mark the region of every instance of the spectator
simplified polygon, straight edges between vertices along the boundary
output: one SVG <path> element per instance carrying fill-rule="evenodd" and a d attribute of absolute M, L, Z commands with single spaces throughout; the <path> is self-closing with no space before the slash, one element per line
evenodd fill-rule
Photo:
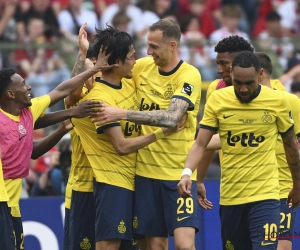
<path fill-rule="evenodd" d="M 275 10 L 268 13 L 266 20 L 266 29 L 258 35 L 260 48 L 264 51 L 269 50 L 273 51 L 276 55 L 282 68 L 286 70 L 288 58 L 291 58 L 294 48 L 293 44 L 291 42 L 289 37 L 284 34 L 282 26 L 280 22 L 281 18 L 279 14 Z"/>
<path fill-rule="evenodd" d="M 211 59 L 214 60 L 216 56 L 216 54 L 213 50 L 214 46 L 221 40 L 227 37 L 237 35 L 244 38 L 244 39 L 249 40 L 249 38 L 247 34 L 242 31 L 238 29 L 239 22 L 242 14 L 242 11 L 240 6 L 235 4 L 226 4 L 228 5 L 223 5 L 221 9 L 222 17 L 222 23 L 221 27 L 212 33 L 209 39 L 212 47 L 211 52 Z"/>
<path fill-rule="evenodd" d="M 128 16 L 124 10 L 121 10 L 113 17 L 112 22 L 112 26 L 117 29 L 121 31 L 127 32 L 128 34 L 128 26 L 131 20 Z"/>
<path fill-rule="evenodd" d="M 62 8 L 66 7 L 68 4 L 68 0 L 50 0 L 50 5 L 54 11 L 56 15 L 57 17 Z M 28 11 L 31 6 L 32 2 L 32 0 L 19 0 L 20 5 L 22 13 Z"/>
<path fill-rule="evenodd" d="M 209 48 L 206 42 L 205 36 L 200 31 L 200 25 L 198 17 L 194 15 L 187 15 L 182 22 L 181 28 L 182 32 L 181 44 L 180 49 L 180 55 L 181 59 L 192 65 L 196 67 L 200 70 L 201 74 L 202 80 L 212 80 L 215 70 L 209 66 L 211 66 L 211 61 L 209 55 Z"/>
<path fill-rule="evenodd" d="M 130 3 L 130 0 L 116 0 L 116 2 L 110 5 L 104 10 L 102 15 L 100 19 L 100 29 L 105 28 L 107 24 L 112 26 L 112 20 L 116 13 L 117 13 L 121 10 L 125 10 L 127 15 L 131 18 L 131 20 L 128 26 L 128 33 L 133 36 L 137 36 L 137 33 L 143 31 L 145 28 L 141 9 Z"/>
<path fill-rule="evenodd" d="M 61 29 L 61 31 L 65 38 L 72 42 L 77 44 L 78 35 L 80 27 L 86 22 L 88 25 L 86 29 L 89 38 L 91 38 L 94 33 L 95 27 L 97 28 L 98 26 L 98 22 L 96 14 L 92 11 L 86 9 L 82 7 L 82 4 L 83 0 L 69 0 L 69 8 L 66 9 L 60 12 L 58 18 Z"/>
<path fill-rule="evenodd" d="M 278 6 L 278 13 L 281 17 L 281 23 L 288 35 L 289 34 L 300 34 L 300 0 L 292 0 L 290 1 L 286 1 L 282 3 Z"/>
<path fill-rule="evenodd" d="M 55 13 L 53 9 L 50 5 L 50 0 L 32 0 L 32 2 L 30 8 L 24 13 L 23 14 L 20 10 L 16 15 L 17 27 L 18 37 L 19 41 L 24 41 L 24 40 L 26 36 L 26 27 L 28 26 L 29 20 L 30 19 L 34 17 L 39 18 L 43 20 L 45 25 L 44 34 L 45 35 L 47 39 L 51 38 L 54 36 L 59 36 L 59 24 Z"/>
<path fill-rule="evenodd" d="M 28 35 L 25 40 L 24 46 L 26 46 L 26 49 L 21 49 L 16 51 L 16 58 L 17 64 L 20 70 L 20 74 L 26 79 L 27 84 L 32 85 L 32 92 L 34 96 L 40 96 L 45 94 L 56 87 L 60 83 L 66 80 L 70 77 L 70 73 L 68 69 L 58 55 L 54 53 L 52 49 L 47 48 L 46 37 L 44 35 L 44 21 L 39 18 L 33 17 L 29 19 L 28 28 Z"/>
<path fill-rule="evenodd" d="M 103 12 L 107 7 L 115 2 L 114 0 L 93 0 L 94 8 L 98 19 L 100 18 Z"/>

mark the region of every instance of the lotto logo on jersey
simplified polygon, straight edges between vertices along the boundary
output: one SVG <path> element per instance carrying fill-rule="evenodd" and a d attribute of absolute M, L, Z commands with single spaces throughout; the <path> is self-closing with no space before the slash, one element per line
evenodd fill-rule
<path fill-rule="evenodd" d="M 124 135 L 128 137 L 129 136 L 131 136 L 133 132 L 138 132 L 136 133 L 140 132 L 141 128 L 141 125 L 139 124 L 128 122 L 126 122 L 124 131 Z"/>
<path fill-rule="evenodd" d="M 229 146 L 236 146 L 237 143 L 240 143 L 241 146 L 246 147 L 258 147 L 260 143 L 262 143 L 265 139 L 265 137 L 263 136 L 255 136 L 254 133 L 243 133 L 240 135 L 235 135 L 233 136 L 231 131 L 228 131 L 227 142 Z"/>
<path fill-rule="evenodd" d="M 160 110 L 160 108 L 159 104 L 152 103 L 150 104 L 145 103 L 145 99 L 143 98 L 142 98 L 140 107 L 140 111 L 148 110 L 149 111 L 156 110 Z"/>

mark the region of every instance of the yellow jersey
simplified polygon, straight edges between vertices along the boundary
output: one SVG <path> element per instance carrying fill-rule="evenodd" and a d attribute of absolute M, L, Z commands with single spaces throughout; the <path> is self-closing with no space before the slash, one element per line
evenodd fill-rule
<path fill-rule="evenodd" d="M 279 193 L 278 170 L 275 150 L 278 134 L 285 134 L 289 129 L 293 129 L 293 122 L 290 105 L 286 96 L 282 91 L 276 91 L 264 86 L 258 85 L 257 96 L 249 103 L 240 103 L 235 94 L 232 86 L 213 92 L 206 104 L 205 109 L 204 116 L 200 124 L 201 128 L 219 131 L 223 156 L 221 164 L 221 172 L 220 205 L 235 205 L 248 203 L 268 199 L 279 199 Z"/>
<path fill-rule="evenodd" d="M 120 156 L 115 149 L 104 132 L 105 129 L 115 126 L 120 126 L 122 130 L 124 137 L 137 137 L 140 133 L 140 125 L 130 122 L 124 121 L 114 122 L 98 127 L 93 124 L 89 118 L 84 118 L 80 119 L 72 119 L 72 121 L 75 126 L 75 130 L 79 137 L 87 157 L 91 165 L 96 181 L 128 189 L 134 191 L 134 183 L 136 159 L 136 152 L 134 152 L 124 156 Z M 136 96 L 136 91 L 134 85 L 131 80 L 123 79 L 120 86 L 116 86 L 97 78 L 94 87 L 90 91 L 80 102 L 87 100 L 104 101 L 109 105 L 129 110 L 138 110 L 139 106 Z"/>
<path fill-rule="evenodd" d="M 152 57 L 146 57 L 136 61 L 133 70 L 133 79 L 136 85 L 137 91 L 137 95 L 140 105 L 140 111 L 151 111 L 168 109 L 171 98 L 177 98 L 182 99 L 189 103 L 188 116 L 186 124 L 186 128 L 179 132 L 157 141 L 139 150 L 137 159 L 136 174 L 144 177 L 163 180 L 178 180 L 182 172 L 187 155 L 194 141 L 196 129 L 197 116 L 199 111 L 201 92 L 201 77 L 199 71 L 194 67 L 182 61 L 170 72 L 166 73 L 159 70 L 158 66 L 155 65 Z M 157 127 L 142 125 L 142 134 L 148 134 L 155 131 Z M 196 177 L 196 173 L 192 177 L 195 181 Z"/>

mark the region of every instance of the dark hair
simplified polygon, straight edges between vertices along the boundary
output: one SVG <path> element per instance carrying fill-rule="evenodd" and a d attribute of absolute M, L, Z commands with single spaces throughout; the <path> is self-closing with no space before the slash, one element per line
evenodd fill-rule
<path fill-rule="evenodd" d="M 131 46 L 134 44 L 133 38 L 127 33 L 116 29 L 108 25 L 107 28 L 103 30 L 95 29 L 96 33 L 90 46 L 89 57 L 94 58 L 98 58 L 99 51 L 101 47 L 106 48 L 106 54 L 112 53 L 111 54 L 108 60 L 108 64 L 115 64 L 118 59 L 124 63 Z M 107 73 L 113 69 L 106 71 Z"/>
<path fill-rule="evenodd" d="M 293 82 L 291 85 L 291 91 L 292 93 L 299 92 L 300 92 L 300 82 Z"/>
<path fill-rule="evenodd" d="M 273 11 L 275 10 L 271 11 L 267 14 L 266 19 L 266 21 L 279 21 L 281 20 L 281 16 L 275 11 Z"/>
<path fill-rule="evenodd" d="M 163 38 L 170 39 L 174 39 L 178 42 L 180 41 L 181 35 L 181 31 L 179 26 L 177 22 L 169 18 L 165 18 L 163 19 L 162 19 L 153 24 L 149 27 L 149 31 L 152 32 L 158 30 L 162 31 L 163 35 Z"/>
<path fill-rule="evenodd" d="M 232 71 L 236 65 L 242 68 L 247 68 L 254 67 L 256 72 L 259 72 L 260 68 L 259 60 L 256 55 L 252 52 L 246 51 L 242 51 L 235 56 L 232 63 Z"/>
<path fill-rule="evenodd" d="M 272 74 L 273 68 L 271 60 L 268 55 L 262 52 L 256 52 L 255 54 L 257 57 L 259 61 L 259 63 L 261 67 L 262 68 L 263 68 L 266 73 L 271 76 Z"/>
<path fill-rule="evenodd" d="M 217 45 L 215 46 L 214 51 L 218 53 L 227 52 L 230 54 L 233 53 L 235 53 L 243 51 L 248 51 L 253 52 L 254 50 L 250 43 L 243 38 L 238 36 L 230 36 L 228 37 L 223 39 L 219 41 Z"/>
<path fill-rule="evenodd" d="M 14 69 L 8 68 L 4 68 L 0 70 L 0 95 L 2 95 L 9 85 L 11 82 L 12 84 L 11 76 L 17 73 L 16 72 Z"/>

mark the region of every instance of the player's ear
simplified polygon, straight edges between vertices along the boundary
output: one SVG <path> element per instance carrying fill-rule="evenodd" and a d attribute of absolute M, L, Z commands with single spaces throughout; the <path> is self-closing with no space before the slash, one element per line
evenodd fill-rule
<path fill-rule="evenodd" d="M 171 41 L 170 44 L 171 50 L 172 52 L 177 50 L 177 45 L 176 41 Z"/>
<path fill-rule="evenodd" d="M 263 81 L 264 74 L 264 70 L 262 67 L 259 71 L 258 77 L 258 81 L 261 82 Z"/>
<path fill-rule="evenodd" d="M 15 97 L 14 92 L 11 90 L 6 90 L 5 95 L 10 99 L 14 99 Z"/>

